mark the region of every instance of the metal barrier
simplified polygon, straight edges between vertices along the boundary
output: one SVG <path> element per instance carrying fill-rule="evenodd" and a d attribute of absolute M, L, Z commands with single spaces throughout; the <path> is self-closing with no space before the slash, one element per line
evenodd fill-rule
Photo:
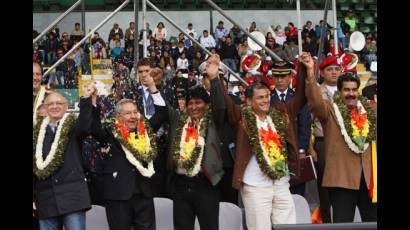
<path fill-rule="evenodd" d="M 319 46 L 318 55 L 318 62 L 316 65 L 316 79 L 319 79 L 319 64 L 321 60 L 323 50 L 324 42 L 325 35 L 323 34 L 327 33 L 327 17 L 329 5 L 329 0 L 326 0 L 325 3 L 324 21 L 323 23 L 324 23 L 322 27 L 321 28 L 321 33 Z"/>
<path fill-rule="evenodd" d="M 77 48 L 82 45 L 82 43 L 88 39 L 92 34 L 102 26 L 117 13 L 123 8 L 131 1 L 129 0 L 125 0 L 118 8 L 109 15 L 99 24 L 93 29 L 87 33 L 83 39 L 81 40 L 68 51 L 67 51 L 65 55 L 63 56 L 54 64 L 43 74 L 43 77 L 47 75 L 48 73 L 62 62 Z"/>
<path fill-rule="evenodd" d="M 80 4 L 83 0 L 79 0 L 74 4 L 66 11 L 62 14 L 56 19 L 42 32 L 34 39 L 33 40 L 33 44 L 34 44 L 42 37 L 48 32 L 59 22 L 64 18 Z"/>
<path fill-rule="evenodd" d="M 152 3 L 149 0 L 143 0 L 143 2 L 146 1 L 147 4 L 153 9 L 157 12 L 182 33 L 186 36 L 192 41 L 196 44 L 209 55 L 212 55 L 211 52 L 204 47 L 197 41 L 195 39 L 185 32 L 185 30 L 180 27 L 171 19 L 167 16 Z M 245 81 L 236 73 L 222 62 L 220 62 L 228 71 L 230 73 L 236 78 L 240 81 L 247 86 L 248 86 L 248 83 Z"/>
<path fill-rule="evenodd" d="M 231 17 L 226 14 L 223 9 L 222 9 L 213 2 L 214 1 L 209 0 L 205 0 L 210 6 L 216 10 L 222 15 L 226 18 L 233 24 L 236 26 L 256 43 L 261 47 L 271 56 L 277 61 L 283 61 L 281 58 L 270 49 L 263 44 L 259 41 L 252 35 L 247 31 L 240 25 L 234 21 Z"/>

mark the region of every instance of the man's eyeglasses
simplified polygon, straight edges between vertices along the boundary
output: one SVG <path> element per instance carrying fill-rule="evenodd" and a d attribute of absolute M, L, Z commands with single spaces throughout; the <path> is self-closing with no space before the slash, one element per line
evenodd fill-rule
<path fill-rule="evenodd" d="M 48 103 L 43 104 L 47 107 L 56 106 L 61 107 L 65 105 L 67 103 L 65 102 L 51 102 L 49 103 Z"/>

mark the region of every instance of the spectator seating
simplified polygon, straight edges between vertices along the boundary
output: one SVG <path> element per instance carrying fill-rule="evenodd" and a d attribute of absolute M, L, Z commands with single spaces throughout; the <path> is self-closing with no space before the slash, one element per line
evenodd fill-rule
<path fill-rule="evenodd" d="M 97 205 L 92 205 L 92 206 L 91 210 L 87 211 L 86 214 L 86 229 L 95 230 L 109 230 L 106 214 L 105 209 L 104 207 Z"/>
<path fill-rule="evenodd" d="M 304 197 L 297 194 L 292 194 L 292 196 L 294 200 L 296 212 L 296 223 L 299 224 L 303 224 L 312 223 L 310 209 L 307 201 Z"/>
<path fill-rule="evenodd" d="M 173 230 L 173 203 L 172 199 L 155 197 L 154 200 L 155 213 L 156 227 L 158 229 L 166 229 Z"/>

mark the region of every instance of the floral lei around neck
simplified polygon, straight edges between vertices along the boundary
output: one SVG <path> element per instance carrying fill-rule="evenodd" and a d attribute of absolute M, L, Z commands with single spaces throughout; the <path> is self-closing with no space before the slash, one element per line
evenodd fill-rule
<path fill-rule="evenodd" d="M 270 178 L 274 180 L 279 179 L 285 176 L 289 176 L 291 174 L 286 163 L 287 155 L 287 151 L 285 137 L 285 133 L 286 125 L 283 120 L 281 113 L 274 108 L 270 108 L 267 118 L 269 125 L 268 130 L 263 129 L 260 124 L 256 115 L 253 111 L 251 107 L 245 107 L 243 110 L 249 133 L 250 143 L 252 152 L 255 153 L 256 159 L 261 170 Z"/>
<path fill-rule="evenodd" d="M 145 118 L 138 111 L 137 118 L 137 129 L 133 132 L 129 132 L 129 129 L 115 119 L 110 122 L 110 124 L 114 137 L 120 142 L 121 146 L 125 153 L 127 159 L 131 164 L 135 166 L 142 175 L 146 177 L 151 177 L 155 172 L 153 165 L 153 161 L 157 156 L 157 145 L 155 139 L 154 133 L 151 127 Z"/>
<path fill-rule="evenodd" d="M 34 126 L 33 131 L 33 172 L 37 177 L 38 179 L 43 180 L 47 179 L 51 175 L 58 169 L 59 169 L 64 160 L 65 148 L 68 142 L 69 138 L 69 132 L 72 126 L 76 120 L 76 115 L 72 114 L 66 113 L 61 120 L 60 124 L 57 128 L 54 140 L 51 146 L 49 153 L 45 159 L 43 159 L 43 144 L 45 136 L 47 126 L 50 121 L 49 117 L 44 118 L 41 122 L 39 122 Z"/>
<path fill-rule="evenodd" d="M 172 151 L 174 163 L 180 168 L 185 169 L 187 176 L 192 177 L 198 174 L 200 170 L 203 156 L 204 152 L 206 136 L 209 124 L 210 114 L 211 116 L 211 110 L 209 109 L 205 113 L 201 119 L 199 123 L 199 130 L 192 126 L 191 118 L 186 113 L 182 114 L 178 122 L 175 138 L 173 142 Z"/>
<path fill-rule="evenodd" d="M 351 150 L 355 153 L 359 154 L 364 152 L 368 147 L 370 142 L 376 139 L 376 117 L 372 109 L 366 100 L 364 100 L 362 96 L 359 96 L 358 107 L 354 109 L 350 110 L 343 102 L 338 92 L 334 94 L 333 101 L 334 101 L 333 105 L 335 112 L 338 124 L 341 128 L 341 132 L 347 144 Z"/>

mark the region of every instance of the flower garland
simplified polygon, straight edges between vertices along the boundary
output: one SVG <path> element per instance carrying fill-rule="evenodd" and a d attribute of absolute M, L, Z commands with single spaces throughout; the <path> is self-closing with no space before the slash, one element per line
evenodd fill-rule
<path fill-rule="evenodd" d="M 366 150 L 369 145 L 371 141 L 376 139 L 376 117 L 372 109 L 365 99 L 359 96 L 358 107 L 359 114 L 356 109 L 350 110 L 347 107 L 343 102 L 339 94 L 340 93 L 335 93 L 333 100 L 334 101 L 333 106 L 338 124 L 341 129 L 341 132 L 346 142 L 349 147 L 353 152 L 358 154 L 362 153 Z"/>
<path fill-rule="evenodd" d="M 70 130 L 76 119 L 76 116 L 73 114 L 66 113 L 61 120 L 60 124 L 57 128 L 55 137 L 48 155 L 44 161 L 43 156 L 43 144 L 46 132 L 46 128 L 50 121 L 49 117 L 44 118 L 42 122 L 37 123 L 33 130 L 33 172 L 39 179 L 44 180 L 46 179 L 58 169 L 63 162 L 65 152 L 65 148 L 68 142 L 69 136 L 68 134 Z"/>
<path fill-rule="evenodd" d="M 180 117 L 176 131 L 176 133 L 172 148 L 173 159 L 177 167 L 184 169 L 186 172 L 187 176 L 192 177 L 198 174 L 200 170 L 204 151 L 205 145 L 206 136 L 209 124 L 209 119 L 211 112 L 209 108 L 208 110 L 201 119 L 199 123 L 199 130 L 192 126 L 192 122 L 191 118 L 185 113 Z"/>
<path fill-rule="evenodd" d="M 155 139 L 153 130 L 142 115 L 139 112 L 137 115 L 137 130 L 134 132 L 129 132 L 128 128 L 116 120 L 110 123 L 112 128 L 114 137 L 120 142 L 121 146 L 125 153 L 127 159 L 131 164 L 135 166 L 142 175 L 146 177 L 151 177 L 155 172 L 153 165 L 153 161 L 157 155 L 157 147 Z M 149 164 L 145 167 L 144 165 Z"/>
<path fill-rule="evenodd" d="M 286 126 L 279 111 L 274 108 L 270 108 L 267 118 L 269 124 L 269 128 L 267 131 L 263 129 L 251 107 L 245 107 L 243 111 L 245 120 L 246 120 L 249 132 L 250 143 L 252 151 L 255 153 L 258 164 L 261 170 L 270 178 L 274 180 L 279 179 L 285 176 L 289 176 L 290 174 L 286 161 L 287 157 L 287 151 L 285 137 L 285 132 Z"/>

